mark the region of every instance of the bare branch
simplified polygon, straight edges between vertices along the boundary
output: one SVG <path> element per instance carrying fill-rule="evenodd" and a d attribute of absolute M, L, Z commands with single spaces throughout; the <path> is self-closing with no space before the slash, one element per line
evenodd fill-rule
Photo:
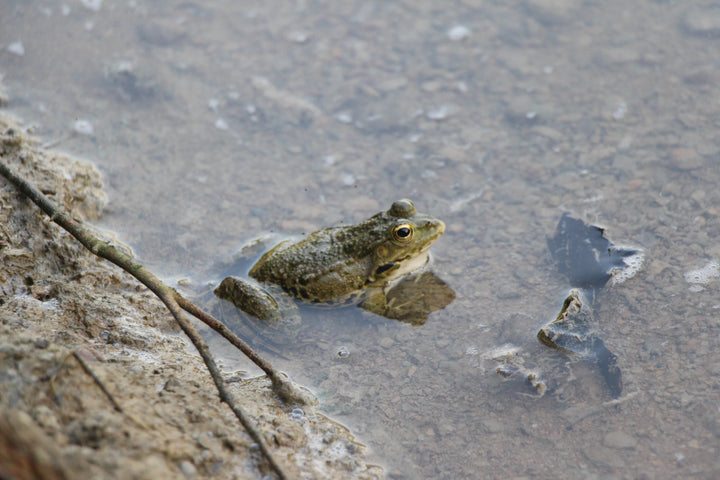
<path fill-rule="evenodd" d="M 92 235 L 80 222 L 61 210 L 43 194 L 28 182 L 13 171 L 2 158 L 0 162 L 0 173 L 22 193 L 32 201 L 56 223 L 71 234 L 84 246 L 94 254 L 108 260 L 129 273 L 156 294 L 169 310 L 182 330 L 188 337 L 200 354 L 209 371 L 218 391 L 220 399 L 229 406 L 260 450 L 271 468 L 281 480 L 286 480 L 286 476 L 272 455 L 266 443 L 244 412 L 235 402 L 223 379 L 206 343 L 182 311 L 180 304 L 193 315 L 202 312 L 198 318 L 203 321 L 213 320 L 208 324 L 228 339 L 262 369 L 266 372 L 273 382 L 273 386 L 282 398 L 301 399 L 302 395 L 294 395 L 295 387 L 285 375 L 275 369 L 243 341 L 218 321 L 182 297 L 173 289 L 165 285 L 154 275 L 131 257 L 104 241 Z"/>

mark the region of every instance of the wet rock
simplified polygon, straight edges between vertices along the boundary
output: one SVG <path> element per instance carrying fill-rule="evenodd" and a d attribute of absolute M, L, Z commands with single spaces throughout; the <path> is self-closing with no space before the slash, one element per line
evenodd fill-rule
<path fill-rule="evenodd" d="M 25 49 L 21 41 L 17 41 L 12 43 L 6 47 L 7 51 L 13 54 L 21 57 L 25 55 Z"/>
<path fill-rule="evenodd" d="M 623 45 L 612 47 L 601 50 L 597 58 L 600 63 L 606 66 L 616 65 L 620 65 L 637 62 L 641 59 L 641 53 L 637 51 L 630 49 Z"/>
<path fill-rule="evenodd" d="M 490 433 L 497 433 L 504 432 L 505 428 L 502 422 L 496 419 L 488 418 L 482 421 L 484 430 Z"/>
<path fill-rule="evenodd" d="M 693 86 L 714 86 L 717 82 L 717 73 L 716 69 L 706 66 L 702 66 L 690 71 L 683 76 L 683 81 L 687 84 Z"/>
<path fill-rule="evenodd" d="M 137 34 L 140 40 L 152 45 L 161 46 L 172 46 L 182 41 L 186 36 L 186 32 L 184 26 L 173 19 L 163 19 L 141 24 L 137 29 Z"/>
<path fill-rule="evenodd" d="M 546 120 L 550 115 L 549 109 L 545 106 L 537 102 L 529 96 L 519 96 L 510 100 L 507 106 L 506 113 L 506 118 L 508 122 L 517 126 L 526 126 L 533 125 L 543 120 Z"/>
<path fill-rule="evenodd" d="M 112 88 L 120 99 L 124 101 L 147 102 L 158 97 L 159 90 L 155 83 L 147 74 L 138 72 L 137 68 L 132 62 L 126 61 L 119 61 L 108 66 L 105 71 L 105 75 L 106 85 Z"/>
<path fill-rule="evenodd" d="M 720 36 L 720 9 L 707 7 L 709 8 L 695 8 L 688 11 L 684 17 L 682 23 L 683 30 L 689 34 L 693 35 L 715 37 Z"/>
<path fill-rule="evenodd" d="M 189 480 L 195 478 L 197 475 L 197 470 L 195 466 L 189 461 L 181 461 L 178 466 L 184 477 Z"/>
<path fill-rule="evenodd" d="M 394 340 L 390 337 L 384 337 L 379 341 L 379 345 L 384 348 L 391 348 L 394 344 Z"/>
<path fill-rule="evenodd" d="M 460 41 L 464 40 L 470 36 L 471 30 L 467 27 L 463 25 L 456 25 L 451 28 L 447 31 L 447 35 L 450 40 L 455 41 Z"/>
<path fill-rule="evenodd" d="M 553 25 L 562 24 L 568 22 L 572 17 L 573 6 L 577 3 L 572 0 L 526 0 L 524 3 L 527 10 L 536 20 L 545 25 Z"/>
<path fill-rule="evenodd" d="M 635 438 L 623 432 L 619 431 L 613 431 L 606 434 L 603 440 L 603 445 L 615 449 L 634 449 L 637 443 Z"/>
<path fill-rule="evenodd" d="M 672 167 L 681 170 L 691 170 L 699 168 L 703 166 L 705 162 L 704 158 L 693 148 L 683 147 L 674 149 L 670 153 L 669 162 Z"/>
<path fill-rule="evenodd" d="M 591 463 L 597 467 L 612 468 L 622 468 L 625 464 L 624 460 L 617 455 L 617 452 L 601 445 L 595 445 L 584 448 L 584 454 Z"/>

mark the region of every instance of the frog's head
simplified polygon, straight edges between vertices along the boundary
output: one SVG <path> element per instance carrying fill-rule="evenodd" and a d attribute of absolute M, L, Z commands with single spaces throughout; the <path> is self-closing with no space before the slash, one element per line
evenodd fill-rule
<path fill-rule="evenodd" d="M 445 223 L 429 215 L 417 212 L 412 202 L 406 198 L 393 203 L 389 210 L 376 217 L 380 217 L 381 241 L 377 243 L 374 253 L 373 266 L 371 277 L 372 281 L 385 280 L 405 274 L 419 268 L 428 261 L 428 248 L 441 236 L 445 229 Z"/>

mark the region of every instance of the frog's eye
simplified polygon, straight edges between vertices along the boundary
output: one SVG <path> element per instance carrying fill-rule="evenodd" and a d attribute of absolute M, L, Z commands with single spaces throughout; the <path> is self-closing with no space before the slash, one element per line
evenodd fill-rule
<path fill-rule="evenodd" d="M 414 230 L 410 224 L 400 224 L 394 228 L 393 232 L 393 236 L 395 240 L 399 242 L 406 243 L 412 239 Z"/>

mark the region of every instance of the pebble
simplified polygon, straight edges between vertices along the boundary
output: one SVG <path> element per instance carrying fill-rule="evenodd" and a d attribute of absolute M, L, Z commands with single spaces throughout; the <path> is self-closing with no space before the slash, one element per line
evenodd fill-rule
<path fill-rule="evenodd" d="M 562 24 L 568 21 L 571 17 L 572 8 L 577 4 L 572 0 L 525 0 L 525 7 L 535 19 L 541 23 L 548 25 Z"/>
<path fill-rule="evenodd" d="M 461 25 L 456 25 L 448 30 L 447 33 L 448 38 L 452 41 L 460 41 L 464 40 L 470 36 L 471 31 L 468 27 Z"/>
<path fill-rule="evenodd" d="M 93 11 L 97 12 L 101 10 L 103 0 L 81 0 L 82 5 L 86 8 Z"/>
<path fill-rule="evenodd" d="M 197 470 L 195 466 L 189 461 L 184 460 L 179 463 L 178 466 L 181 471 L 183 475 L 186 479 L 191 479 L 197 476 Z"/>
<path fill-rule="evenodd" d="M 310 38 L 310 34 L 305 31 L 296 30 L 290 31 L 285 33 L 285 39 L 293 43 L 302 44 L 306 43 Z"/>
<path fill-rule="evenodd" d="M 704 164 L 704 160 L 695 149 L 686 147 L 673 149 L 670 153 L 670 165 L 675 168 L 682 170 L 691 170 L 702 167 Z"/>
<path fill-rule="evenodd" d="M 336 119 L 340 122 L 345 124 L 349 124 L 352 123 L 353 119 L 352 114 L 349 112 L 343 111 L 345 112 L 341 112 L 336 115 Z"/>
<path fill-rule="evenodd" d="M 620 102 L 616 107 L 616 108 L 612 114 L 613 119 L 618 120 L 620 120 L 624 118 L 628 110 L 627 104 L 624 102 Z"/>
<path fill-rule="evenodd" d="M 170 392 L 173 392 L 182 387 L 181 383 L 175 378 L 172 377 L 168 379 L 164 385 L 163 390 Z"/>
<path fill-rule="evenodd" d="M 533 124 L 546 116 L 545 108 L 541 105 L 537 103 L 529 96 L 519 96 L 510 100 L 507 106 L 506 117 L 512 122 L 521 125 L 529 125 Z"/>
<path fill-rule="evenodd" d="M 394 344 L 394 340 L 390 337 L 387 337 L 387 336 L 380 339 L 379 344 L 382 347 L 388 349 L 386 348 L 391 348 Z"/>
<path fill-rule="evenodd" d="M 94 127 L 90 122 L 86 120 L 78 119 L 73 124 L 73 130 L 77 133 L 83 135 L 89 135 L 87 136 L 93 135 L 94 131 Z"/>
<path fill-rule="evenodd" d="M 618 456 L 616 452 L 604 446 L 594 445 L 584 449 L 584 453 L 590 462 L 597 467 L 614 468 L 622 468 L 625 464 L 624 460 Z"/>
<path fill-rule="evenodd" d="M 452 108 L 446 105 L 442 105 L 438 107 L 430 110 L 426 113 L 427 119 L 438 121 L 446 119 L 451 113 Z"/>
<path fill-rule="evenodd" d="M 220 130 L 228 130 L 229 126 L 225 120 L 221 118 L 218 118 L 215 123 L 215 127 Z"/>
<path fill-rule="evenodd" d="M 406 77 L 392 77 L 387 79 L 386 79 L 377 84 L 377 88 L 381 91 L 386 93 L 401 89 L 406 87 L 409 83 Z"/>
<path fill-rule="evenodd" d="M 696 8 L 688 11 L 683 20 L 683 26 L 686 31 L 692 35 L 711 36 L 720 36 L 720 10 L 713 8 Z"/>
<path fill-rule="evenodd" d="M 186 36 L 185 25 L 178 22 L 173 18 L 165 18 L 151 21 L 146 23 L 142 23 L 138 26 L 137 31 L 139 39 L 152 45 L 163 46 L 171 46 L 182 40 Z"/>
<path fill-rule="evenodd" d="M 25 49 L 21 41 L 17 41 L 12 43 L 7 46 L 7 51 L 15 55 L 20 56 L 24 56 L 25 54 Z"/>
<path fill-rule="evenodd" d="M 355 184 L 357 180 L 355 176 L 351 174 L 347 174 L 343 175 L 341 180 L 344 185 L 347 186 L 351 186 Z"/>
<path fill-rule="evenodd" d="M 484 429 L 489 433 L 497 433 L 504 432 L 505 428 L 504 424 L 500 421 L 495 419 L 489 418 L 485 418 L 482 422 Z"/>
<path fill-rule="evenodd" d="M 634 449 L 637 443 L 635 438 L 623 432 L 619 431 L 613 431 L 606 434 L 603 440 L 603 444 L 609 448 L 620 449 Z"/>

